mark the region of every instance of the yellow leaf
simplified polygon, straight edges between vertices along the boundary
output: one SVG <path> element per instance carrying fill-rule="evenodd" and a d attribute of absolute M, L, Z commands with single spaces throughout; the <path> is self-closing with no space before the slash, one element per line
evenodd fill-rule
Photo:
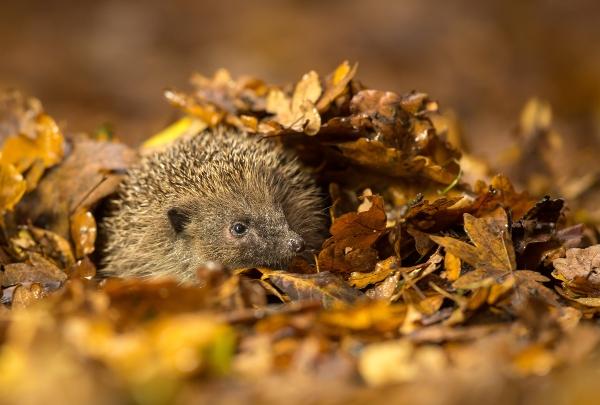
<path fill-rule="evenodd" d="M 432 240 L 443 247 L 452 254 L 476 268 L 476 272 L 467 273 L 458 279 L 454 284 L 457 289 L 457 284 L 473 284 L 470 288 L 478 288 L 482 286 L 481 282 L 487 279 L 491 281 L 508 274 L 516 270 L 516 260 L 511 238 L 507 225 L 508 221 L 506 213 L 503 208 L 498 208 L 489 216 L 482 218 L 476 218 L 469 214 L 464 214 L 464 226 L 467 234 L 473 243 L 472 245 L 454 238 L 449 237 L 431 236 Z"/>
<path fill-rule="evenodd" d="M 303 132 L 309 135 L 315 135 L 319 130 L 321 126 L 321 118 L 315 106 L 316 100 L 320 97 L 322 90 L 317 72 L 311 71 L 303 76 L 296 86 L 291 101 L 285 93 L 278 89 L 272 89 L 267 96 L 266 107 L 266 111 L 275 115 L 274 119 L 282 125 L 299 132 Z"/>
<path fill-rule="evenodd" d="M 177 91 L 171 90 L 166 90 L 164 93 L 165 98 L 173 105 L 183 110 L 188 114 L 201 120 L 210 126 L 215 126 L 220 122 L 221 122 L 225 114 L 216 107 L 214 105 L 205 103 L 201 104 L 192 97 Z"/>
<path fill-rule="evenodd" d="M 2 151 L 2 163 L 13 164 L 18 171 L 22 173 L 28 169 L 34 164 L 36 160 L 40 159 L 46 168 L 53 166 L 61 160 L 64 154 L 64 139 L 60 130 L 53 119 L 49 116 L 45 114 L 40 114 L 36 120 L 36 137 L 33 139 L 25 135 L 21 134 L 10 136 L 5 142 Z"/>
<path fill-rule="evenodd" d="M 12 164 L 7 164 L 3 162 L 0 162 L 0 213 L 4 213 L 5 211 L 12 210 L 16 204 L 20 201 L 26 190 L 27 186 L 23 177 Z"/>
<path fill-rule="evenodd" d="M 358 63 L 355 63 L 351 68 L 349 62 L 345 61 L 337 67 L 330 80 L 324 93 L 316 105 L 319 112 L 323 112 L 326 111 L 330 104 L 338 97 L 343 94 L 350 81 L 355 75 L 358 67 Z"/>
<path fill-rule="evenodd" d="M 456 281 L 460 277 L 461 267 L 461 259 L 451 253 L 447 252 L 445 256 L 444 267 L 446 272 L 446 276 L 449 281 Z"/>
<path fill-rule="evenodd" d="M 203 121 L 194 117 L 186 116 L 173 123 L 144 142 L 141 148 L 150 149 L 159 148 L 170 144 L 184 135 L 197 133 L 203 130 L 207 127 L 207 124 Z"/>
<path fill-rule="evenodd" d="M 296 111 L 300 110 L 303 104 L 307 101 L 314 104 L 320 96 L 322 92 L 318 74 L 314 71 L 311 71 L 303 76 L 296 86 L 292 99 L 291 107 L 292 111 Z"/>
<path fill-rule="evenodd" d="M 81 258 L 86 255 L 90 254 L 94 251 L 97 232 L 96 223 L 95 219 L 91 213 L 87 209 L 80 207 L 76 211 L 70 218 L 70 222 L 71 236 L 75 246 L 76 256 L 77 258 Z"/>

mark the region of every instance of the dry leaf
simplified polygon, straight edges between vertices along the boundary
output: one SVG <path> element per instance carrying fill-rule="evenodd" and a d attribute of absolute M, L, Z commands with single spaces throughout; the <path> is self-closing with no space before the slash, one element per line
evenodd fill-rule
<path fill-rule="evenodd" d="M 272 90 L 268 95 L 266 107 L 266 111 L 275 115 L 274 120 L 278 122 L 285 127 L 290 128 L 298 132 L 303 132 L 309 135 L 315 135 L 319 130 L 321 126 L 321 118 L 314 104 L 321 95 L 322 90 L 317 73 L 312 71 L 303 76 L 296 86 L 293 94 L 291 100 L 280 90 Z"/>
<path fill-rule="evenodd" d="M 328 109 L 331 103 L 345 91 L 348 85 L 355 75 L 358 67 L 358 63 L 356 63 L 351 67 L 348 61 L 343 61 L 336 69 L 331 76 L 327 83 L 327 86 L 321 97 L 316 105 L 317 110 L 322 113 Z"/>
<path fill-rule="evenodd" d="M 353 302 L 362 295 L 358 291 L 353 289 L 348 285 L 339 277 L 328 272 L 322 272 L 315 274 L 298 274 L 281 271 L 275 271 L 264 269 L 259 269 L 263 274 L 263 278 L 268 280 L 281 291 L 293 300 L 316 300 L 321 302 L 324 307 L 331 307 L 337 304 L 345 304 Z"/>
<path fill-rule="evenodd" d="M 3 286 L 8 286 L 27 283 L 37 283 L 43 286 L 45 290 L 53 290 L 58 289 L 67 278 L 67 275 L 54 264 L 39 254 L 32 253 L 29 258 L 28 262 L 24 263 L 7 264 L 1 278 Z"/>
<path fill-rule="evenodd" d="M 71 152 L 60 165 L 48 173 L 33 192 L 28 194 L 17 208 L 18 214 L 24 218 L 28 218 L 34 223 L 50 229 L 64 237 L 68 237 L 70 233 L 69 219 L 78 207 L 89 208 L 93 206 L 101 199 L 115 192 L 124 172 L 137 158 L 134 152 L 123 144 L 108 142 L 98 142 L 83 138 L 78 138 L 73 141 Z"/>
<path fill-rule="evenodd" d="M 453 238 L 436 236 L 431 236 L 432 240 L 442 246 L 449 252 L 473 266 L 477 272 L 472 274 L 468 273 L 458 279 L 454 285 L 463 285 L 469 278 L 468 285 L 473 289 L 473 283 L 479 280 L 483 282 L 488 278 L 494 280 L 507 275 L 516 270 L 516 260 L 511 238 L 508 227 L 508 222 L 505 210 L 499 207 L 490 217 L 476 218 L 469 214 L 464 214 L 465 229 L 474 246 Z"/>
<path fill-rule="evenodd" d="M 17 170 L 22 173 L 31 167 L 38 159 L 41 160 L 46 168 L 53 166 L 62 159 L 64 152 L 64 139 L 60 130 L 57 125 L 51 117 L 45 114 L 41 114 L 35 119 L 36 129 L 36 134 L 34 139 L 22 134 L 16 134 L 6 139 L 2 149 L 2 157 L 1 161 L 6 164 L 13 164 Z"/>
<path fill-rule="evenodd" d="M 71 236 L 75 246 L 75 253 L 77 258 L 81 258 L 94 252 L 97 231 L 95 218 L 93 217 L 92 213 L 80 206 L 70 218 L 71 228 L 70 226 Z"/>
<path fill-rule="evenodd" d="M 359 271 L 371 271 L 377 262 L 377 251 L 371 247 L 383 233 L 386 228 L 386 216 L 383 205 L 383 199 L 378 196 L 364 197 L 371 201 L 372 205 L 367 211 L 347 213 L 336 220 L 332 225 L 330 231 L 332 235 L 324 244 L 318 258 L 318 263 L 321 270 L 344 272 Z"/>
<path fill-rule="evenodd" d="M 27 189 L 27 185 L 21 174 L 17 171 L 13 165 L 0 162 L 0 215 L 3 215 L 7 211 L 12 210 L 21 199 Z"/>
<path fill-rule="evenodd" d="M 552 274 L 556 278 L 563 281 L 563 285 L 576 293 L 590 297 L 600 297 L 600 245 L 595 245 L 584 249 L 577 249 L 579 248 L 568 249 L 566 253 L 566 258 L 559 258 L 552 261 L 555 268 Z"/>

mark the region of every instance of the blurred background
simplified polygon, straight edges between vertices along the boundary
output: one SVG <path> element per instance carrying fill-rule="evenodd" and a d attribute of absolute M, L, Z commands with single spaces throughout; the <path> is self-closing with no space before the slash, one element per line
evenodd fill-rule
<path fill-rule="evenodd" d="M 323 75 L 330 72 L 344 59 L 360 62 L 358 78 L 369 87 L 404 92 L 414 89 L 427 92 L 445 108 L 454 110 L 474 153 L 493 162 L 500 148 L 509 144 L 522 106 L 532 95 L 546 99 L 552 104 L 557 128 L 570 138 L 578 139 L 583 144 L 600 141 L 600 1 L 516 0 L 507 1 L 359 0 L 304 1 L 292 0 L 202 2 L 187 0 L 153 0 L 130 2 L 119 0 L 94 1 L 58 0 L 3 2 L 0 14 L 0 88 L 18 88 L 41 99 L 48 111 L 73 131 L 92 131 L 105 123 L 111 123 L 119 137 L 133 145 L 161 129 L 175 114 L 161 95 L 165 87 L 187 88 L 187 79 L 194 70 L 210 76 L 216 68 L 227 67 L 234 75 L 251 74 L 280 84 L 295 82 L 304 73 L 313 68 Z"/>

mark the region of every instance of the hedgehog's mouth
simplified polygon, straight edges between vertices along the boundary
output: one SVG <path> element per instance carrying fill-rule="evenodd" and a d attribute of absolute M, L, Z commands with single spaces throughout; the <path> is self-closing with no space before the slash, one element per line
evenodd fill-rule
<path fill-rule="evenodd" d="M 257 260 L 255 264 L 247 267 L 261 267 L 273 269 L 278 270 L 285 270 L 289 267 L 290 263 L 291 265 L 292 259 L 297 256 L 294 254 L 285 257 L 277 258 L 272 258 L 265 260 Z M 263 258 L 258 258 L 261 259 Z"/>

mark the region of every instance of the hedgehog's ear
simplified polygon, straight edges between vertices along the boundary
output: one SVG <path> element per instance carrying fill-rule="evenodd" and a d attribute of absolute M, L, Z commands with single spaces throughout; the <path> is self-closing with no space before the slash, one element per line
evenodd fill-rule
<path fill-rule="evenodd" d="M 189 223 L 191 220 L 189 212 L 179 207 L 174 207 L 169 209 L 167 213 L 170 223 L 176 233 L 181 233 Z"/>

